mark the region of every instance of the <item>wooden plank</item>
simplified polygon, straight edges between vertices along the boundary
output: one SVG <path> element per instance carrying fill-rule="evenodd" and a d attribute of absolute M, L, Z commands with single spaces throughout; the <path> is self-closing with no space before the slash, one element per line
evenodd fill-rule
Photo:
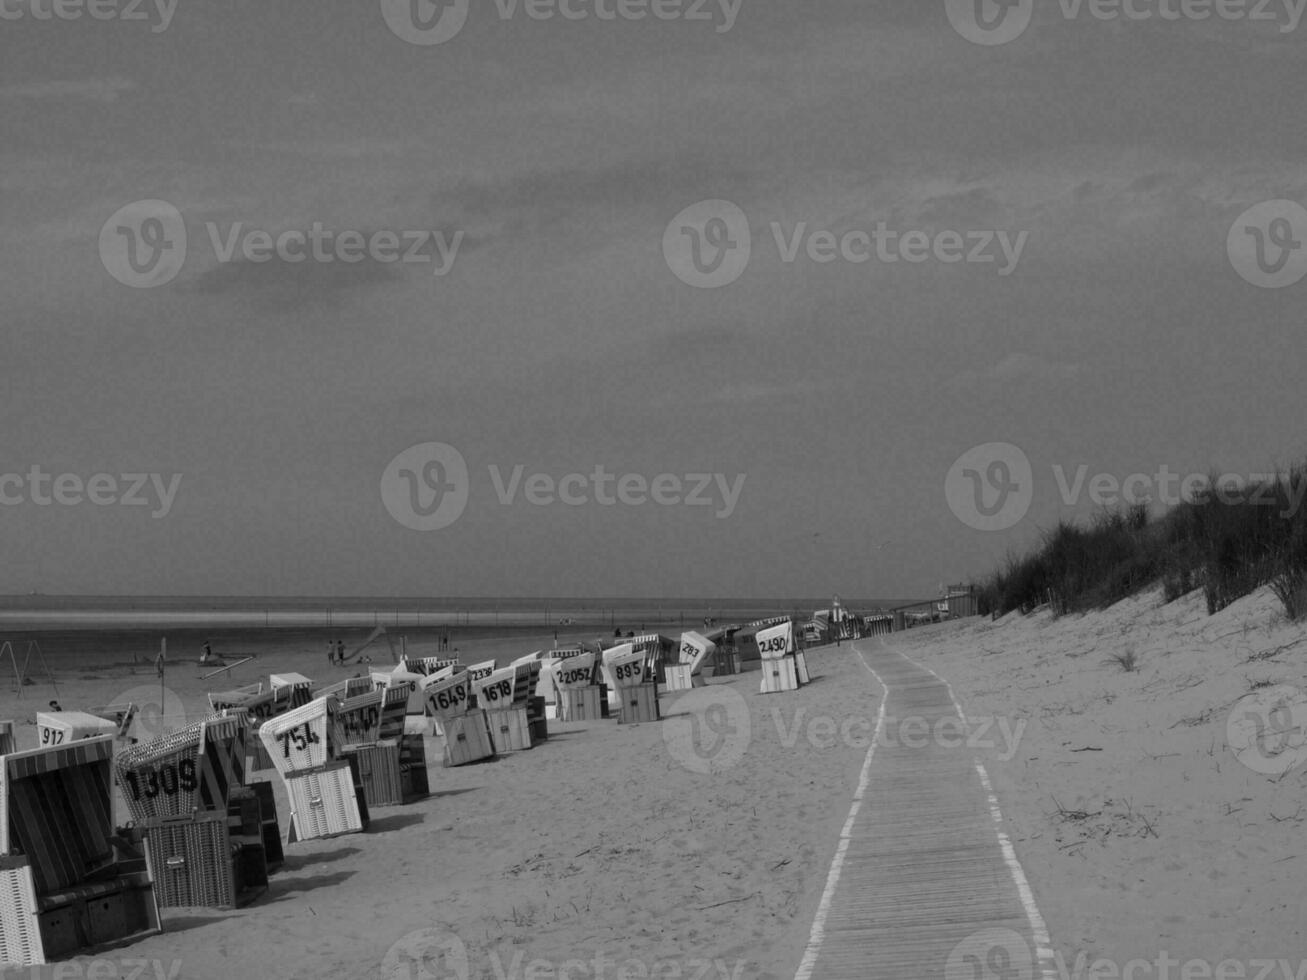
<path fill-rule="evenodd" d="M 808 980 L 943 980 L 950 954 L 958 944 L 982 928 L 1012 929 L 1036 949 L 1030 919 L 1003 855 L 972 751 L 958 745 L 904 745 L 896 738 L 878 743 L 868 773 L 869 779 L 860 809 L 842 836 L 848 842 L 828 910 L 818 913 L 822 928 L 815 929 L 797 978 Z M 874 640 L 858 647 L 888 689 L 885 718 L 922 717 L 933 731 L 938 719 L 959 717 L 945 683 Z"/>

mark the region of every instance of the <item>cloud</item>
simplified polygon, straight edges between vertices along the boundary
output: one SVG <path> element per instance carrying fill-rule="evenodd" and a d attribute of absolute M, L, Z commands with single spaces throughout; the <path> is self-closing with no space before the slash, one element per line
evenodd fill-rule
<path fill-rule="evenodd" d="M 1083 365 L 1053 361 L 1034 355 L 1018 352 L 1009 355 L 989 368 L 981 370 L 969 370 L 962 372 L 954 379 L 956 384 L 971 384 L 1000 381 L 1005 382 L 1028 380 L 1047 382 L 1070 380 L 1083 374 L 1086 370 Z"/>
<path fill-rule="evenodd" d="M 4 86 L 0 86 L 0 98 L 9 99 L 79 99 L 102 103 L 118 102 L 120 94 L 134 91 L 137 87 L 136 83 L 119 75 L 110 77 L 75 80 L 52 80 Z"/>

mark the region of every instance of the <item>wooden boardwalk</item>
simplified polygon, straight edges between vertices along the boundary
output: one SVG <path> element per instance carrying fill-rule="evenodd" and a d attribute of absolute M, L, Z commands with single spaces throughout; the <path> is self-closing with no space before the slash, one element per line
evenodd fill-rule
<path fill-rule="evenodd" d="M 1036 980 L 1053 974 L 1047 968 L 1048 938 L 1021 869 L 1003 832 L 987 775 L 961 733 L 962 720 L 948 686 L 934 674 L 902 657 L 876 638 L 855 642 L 854 649 L 887 689 L 875 745 L 866 764 L 796 980 Z M 922 723 L 903 736 L 900 727 L 909 718 L 922 720 L 932 733 L 938 721 L 945 718 L 950 745 L 922 733 Z"/>

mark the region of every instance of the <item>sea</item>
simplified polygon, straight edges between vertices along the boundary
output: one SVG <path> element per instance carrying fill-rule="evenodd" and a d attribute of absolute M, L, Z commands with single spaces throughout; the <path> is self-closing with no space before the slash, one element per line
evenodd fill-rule
<path fill-rule="evenodd" d="M 0 597 L 0 630 L 22 632 L 93 630 L 238 629 L 276 628 L 301 630 L 390 627 L 421 629 L 470 628 L 480 631 L 567 627 L 691 628 L 709 618 L 718 626 L 747 622 L 771 615 L 792 615 L 805 620 L 816 610 L 830 608 L 835 597 L 712 598 L 578 597 L 404 597 L 314 596 L 81 596 L 33 594 Z M 925 601 L 921 598 L 838 598 L 841 605 L 854 614 L 865 615 Z"/>

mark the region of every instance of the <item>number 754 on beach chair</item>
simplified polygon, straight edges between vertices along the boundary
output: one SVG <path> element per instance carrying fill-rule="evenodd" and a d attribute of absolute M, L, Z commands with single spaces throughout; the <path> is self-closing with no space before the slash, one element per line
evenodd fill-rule
<path fill-rule="evenodd" d="M 268 720 L 259 728 L 259 737 L 284 783 L 291 801 L 292 830 L 298 839 L 305 840 L 363 831 L 368 824 L 368 811 L 356 759 L 338 758 L 332 742 L 338 739 L 336 716 L 341 702 L 333 696 L 315 698 L 307 704 Z"/>

